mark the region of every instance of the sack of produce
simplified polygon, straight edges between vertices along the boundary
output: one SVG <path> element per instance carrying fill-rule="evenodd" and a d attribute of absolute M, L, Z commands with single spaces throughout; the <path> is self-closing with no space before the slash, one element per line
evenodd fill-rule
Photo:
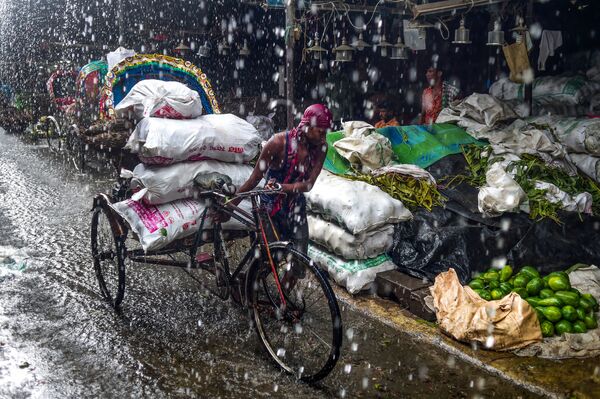
<path fill-rule="evenodd" d="M 344 127 L 345 137 L 337 141 L 333 144 L 338 154 L 349 161 L 352 166 L 357 170 L 366 173 L 390 164 L 394 158 L 394 154 L 392 148 L 390 140 L 377 132 L 372 126 L 364 122 L 354 121 L 344 123 Z"/>
<path fill-rule="evenodd" d="M 261 141 L 254 127 L 242 119 L 230 114 L 211 114 L 188 120 L 177 120 L 149 117 L 141 120 L 130 137 L 126 147 L 138 155 L 141 161 L 147 164 L 156 164 L 165 165 L 178 162 L 211 159 L 227 162 L 246 163 L 251 160 L 257 155 Z"/>
<path fill-rule="evenodd" d="M 462 286 L 454 269 L 450 268 L 447 272 L 440 273 L 435 279 L 435 283 L 431 289 L 437 318 L 440 328 L 457 340 L 469 343 L 478 342 L 484 348 L 503 351 L 521 348 L 542 340 L 542 335 L 535 310 L 514 292 L 510 292 L 504 296 L 500 296 L 497 300 L 485 300 L 469 286 Z M 493 281 L 500 278 L 499 273 L 495 272 Z"/>
<path fill-rule="evenodd" d="M 560 143 L 566 146 L 569 152 L 573 152 L 582 153 L 600 156 L 600 119 L 578 118 L 553 118 L 552 123 L 549 127 Z"/>
<path fill-rule="evenodd" d="M 275 113 L 272 113 L 267 116 L 253 115 L 249 115 L 246 117 L 246 121 L 253 125 L 256 129 L 258 134 L 263 141 L 268 141 L 275 133 L 275 126 L 273 120 Z"/>
<path fill-rule="evenodd" d="M 185 119 L 196 118 L 202 114 L 202 104 L 199 94 L 182 83 L 174 81 L 166 81 L 151 79 L 147 79 L 136 83 L 126 96 L 115 106 L 115 112 L 117 117 L 130 119 L 131 116 L 138 121 L 146 117 L 153 117 L 175 119 Z"/>
<path fill-rule="evenodd" d="M 129 199 L 124 201 L 112 204 L 111 207 L 122 217 L 137 236 L 144 251 L 154 251 L 162 248 L 174 241 L 196 233 L 200 227 L 200 218 L 206 207 L 204 203 L 190 199 L 179 200 L 159 205 L 149 205 Z M 244 230 L 245 226 L 233 218 L 222 225 L 224 230 Z M 250 212 L 251 204 L 245 201 L 240 204 L 240 208 Z M 212 222 L 209 217 L 204 224 L 205 229 L 212 227 Z"/>
<path fill-rule="evenodd" d="M 377 187 L 360 181 L 352 181 L 332 174 L 323 169 L 310 192 L 305 193 L 309 210 L 318 214 L 325 219 L 334 221 L 354 235 L 381 227 L 387 224 L 398 223 L 412 218 L 411 212 L 405 208 L 401 201 L 395 199 Z"/>
<path fill-rule="evenodd" d="M 186 162 L 165 166 L 158 166 L 138 164 L 133 171 L 130 187 L 135 193 L 132 199 L 156 205 L 173 201 L 179 199 L 192 197 L 194 190 L 194 179 L 197 175 L 217 172 L 229 176 L 236 187 L 242 185 L 251 175 L 253 169 L 250 165 L 228 163 L 217 161 L 208 160 L 195 162 Z"/>
<path fill-rule="evenodd" d="M 308 221 L 310 239 L 333 253 L 346 259 L 362 259 L 373 258 L 385 253 L 391 249 L 393 245 L 394 226 L 389 224 L 376 229 L 354 235 L 332 222 L 326 221 L 315 215 L 308 215 L 307 219 Z"/>
<path fill-rule="evenodd" d="M 580 104 L 587 101 L 589 97 L 600 90 L 600 83 L 587 80 L 584 76 L 578 75 L 576 76 L 548 76 L 536 78 L 533 83 L 533 98 L 552 98 L 556 103 L 573 104 Z M 490 94 L 499 99 L 506 100 L 512 100 L 517 99 L 523 101 L 525 91 L 524 84 L 515 83 L 504 77 L 492 84 L 490 88 Z"/>
<path fill-rule="evenodd" d="M 377 274 L 385 271 L 392 270 L 396 267 L 389 257 L 384 254 L 372 259 L 360 260 L 349 260 L 340 258 L 320 248 L 309 244 L 308 256 L 316 263 L 326 270 L 336 283 L 346 288 L 349 293 L 354 294 L 364 290 L 370 289 L 371 285 L 374 281 Z"/>
<path fill-rule="evenodd" d="M 572 153 L 570 155 L 571 159 L 578 169 L 595 181 L 600 183 L 600 157 L 596 157 L 586 154 L 578 154 Z"/>

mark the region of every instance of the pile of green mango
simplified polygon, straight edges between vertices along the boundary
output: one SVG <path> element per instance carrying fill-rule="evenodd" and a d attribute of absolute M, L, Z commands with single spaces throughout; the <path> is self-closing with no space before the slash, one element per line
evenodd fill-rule
<path fill-rule="evenodd" d="M 597 300 L 590 294 L 583 294 L 571 287 L 568 274 L 564 272 L 553 272 L 543 277 L 533 266 L 525 266 L 514 275 L 511 266 L 506 265 L 501 269 L 490 269 L 486 272 L 475 277 L 468 285 L 483 299 L 488 301 L 500 299 L 512 292 L 515 292 L 529 303 L 536 311 L 540 324 L 543 336 L 548 337 L 565 333 L 584 333 L 599 326 L 595 314 L 599 308 Z"/>

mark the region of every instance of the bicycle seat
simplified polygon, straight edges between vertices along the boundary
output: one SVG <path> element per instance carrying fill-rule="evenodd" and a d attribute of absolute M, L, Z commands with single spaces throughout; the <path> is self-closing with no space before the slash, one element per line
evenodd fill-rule
<path fill-rule="evenodd" d="M 215 172 L 208 173 L 204 173 L 196 175 L 194 179 L 194 184 L 199 188 L 203 190 L 209 190 L 211 191 L 216 190 L 221 192 L 227 195 L 234 195 L 236 191 L 236 187 L 232 183 L 232 179 L 228 176 L 221 173 Z"/>

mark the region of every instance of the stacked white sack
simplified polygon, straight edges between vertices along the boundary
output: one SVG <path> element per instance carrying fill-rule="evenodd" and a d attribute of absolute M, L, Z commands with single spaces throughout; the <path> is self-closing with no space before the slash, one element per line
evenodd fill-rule
<path fill-rule="evenodd" d="M 115 112 L 117 117 L 130 119 L 132 117 L 137 120 L 150 116 L 154 117 L 174 119 L 187 119 L 199 117 L 202 113 L 202 105 L 199 93 L 191 89 L 182 83 L 174 81 L 166 81 L 151 79 L 145 79 L 135 84 L 129 92 L 115 107 Z"/>
<path fill-rule="evenodd" d="M 393 245 L 394 224 L 411 219 L 413 214 L 401 203 L 377 187 L 363 182 L 353 181 L 323 171 L 319 176 L 312 190 L 306 194 L 308 208 L 314 213 L 308 216 L 309 234 L 311 241 L 318 245 L 310 248 L 309 255 L 329 273 L 337 283 L 345 287 L 351 294 L 369 288 L 377 273 L 393 269 L 394 265 L 386 254 Z"/>
<path fill-rule="evenodd" d="M 254 126 L 233 114 L 211 114 L 188 120 L 174 120 L 150 117 L 142 119 L 138 124 L 125 147 L 138 155 L 143 163 L 165 165 L 184 161 L 203 160 L 210 159 L 236 163 L 247 163 L 257 155 L 261 141 Z"/>
<path fill-rule="evenodd" d="M 195 233 L 200 225 L 200 217 L 205 208 L 204 204 L 192 199 L 194 192 L 194 180 L 197 176 L 216 172 L 229 176 L 235 186 L 241 186 L 252 173 L 252 167 L 245 164 L 257 155 L 261 139 L 251 124 L 231 114 L 214 114 L 201 116 L 202 106 L 198 93 L 177 82 L 166 82 L 154 80 L 146 80 L 138 83 L 116 107 L 117 115 L 134 117 L 139 121 L 125 148 L 138 155 L 143 164 L 138 165 L 133 172 L 124 171 L 131 179 L 131 188 L 136 192 L 131 199 L 113 205 L 114 209 L 124 218 L 138 236 L 144 250 L 149 251 L 160 249 L 173 241 Z M 245 228 L 233 219 L 222 225 L 224 229 L 233 230 Z M 241 207 L 249 212 L 249 205 L 245 200 Z M 207 220 L 205 226 L 209 229 L 211 221 Z"/>
<path fill-rule="evenodd" d="M 393 244 L 394 224 L 388 224 L 370 231 L 364 232 L 354 235 L 334 223 L 322 219 L 316 215 L 311 214 L 307 216 L 308 222 L 310 239 L 314 242 L 325 248 L 334 254 L 345 259 L 354 259 L 361 260 L 376 257 L 387 252 L 392 248 Z"/>
<path fill-rule="evenodd" d="M 309 257 L 327 271 L 337 284 L 346 288 L 349 293 L 354 294 L 371 288 L 377 274 L 390 270 L 392 270 L 396 267 L 387 254 L 384 254 L 374 258 L 363 260 L 346 260 L 331 254 L 320 248 L 310 245 L 308 252 Z"/>
<path fill-rule="evenodd" d="M 137 192 L 132 198 L 136 200 L 142 200 L 149 204 L 161 204 L 180 199 L 192 197 L 194 190 L 194 178 L 198 175 L 216 172 L 229 176 L 232 180 L 232 184 L 239 188 L 251 175 L 253 169 L 250 165 L 227 163 L 218 161 L 208 160 L 196 162 L 185 162 L 161 167 L 152 165 L 138 164 L 134 170 L 130 185 L 132 190 Z"/>
<path fill-rule="evenodd" d="M 313 213 L 319 214 L 323 219 L 334 221 L 354 235 L 370 231 L 388 224 L 393 224 L 408 220 L 412 218 L 411 212 L 405 208 L 401 201 L 395 199 L 377 187 L 363 182 L 349 180 L 332 174 L 323 170 L 317 179 L 313 188 L 305 194 L 309 210 Z"/>
<path fill-rule="evenodd" d="M 115 204 L 111 204 L 112 208 L 126 221 L 138 238 L 144 251 L 152 251 L 159 250 L 175 240 L 187 237 L 195 233 L 199 230 L 201 222 L 200 217 L 207 206 L 202 202 L 190 199 L 177 200 L 169 203 L 158 205 L 149 205 L 129 199 Z M 224 230 L 244 230 L 245 226 L 233 218 L 222 225 Z M 246 200 L 239 205 L 243 209 L 250 213 L 251 206 Z M 207 218 L 202 229 L 212 228 L 212 220 Z"/>

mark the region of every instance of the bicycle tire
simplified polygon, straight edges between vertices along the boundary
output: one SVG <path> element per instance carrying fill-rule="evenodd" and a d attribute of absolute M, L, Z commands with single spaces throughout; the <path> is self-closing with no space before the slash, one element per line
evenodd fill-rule
<path fill-rule="evenodd" d="M 47 143 L 50 150 L 54 152 L 60 152 L 62 149 L 62 142 L 63 138 L 58 124 L 55 120 L 49 118 L 44 121 L 45 126 L 44 130 L 46 138 Z"/>
<path fill-rule="evenodd" d="M 125 287 L 125 263 L 126 249 L 124 241 L 117 238 L 112 230 L 110 220 L 113 216 L 106 211 L 103 207 L 97 206 L 93 211 L 91 226 L 91 250 L 96 277 L 98 281 L 101 294 L 114 309 L 118 309 L 124 297 Z M 100 232 L 102 228 L 109 229 L 108 236 L 107 245 L 99 245 L 100 237 Z M 115 285 L 113 280 L 117 280 Z M 104 235 L 108 232 L 104 231 Z"/>
<path fill-rule="evenodd" d="M 273 274 L 269 264 L 259 260 L 252 265 L 248 273 L 246 292 L 250 315 L 263 347 L 280 367 L 288 373 L 294 375 L 301 381 L 312 383 L 325 378 L 333 369 L 339 359 L 343 336 L 342 319 L 335 295 L 324 274 L 309 258 L 294 249 L 289 243 L 277 242 L 269 244 L 269 251 L 279 266 L 277 274 L 283 274 L 280 260 L 285 259 L 287 265 L 303 265 L 305 275 L 290 287 L 282 287 L 287 306 L 282 307 L 274 279 L 268 280 Z M 330 331 L 331 337 L 319 337 L 313 327 L 314 316 L 307 315 L 306 299 L 310 298 L 313 294 L 300 298 L 311 285 L 311 281 L 317 283 L 315 292 L 321 290 L 324 301 L 320 305 L 327 308 L 325 314 L 329 314 L 330 320 L 323 320 L 324 331 Z M 304 349 L 296 346 L 296 342 L 304 336 L 307 342 L 312 339 L 323 348 L 329 347 L 328 352 L 315 361 L 315 366 L 308 369 L 307 364 L 312 361 L 303 354 L 298 352 Z M 283 335 L 283 343 L 274 341 L 278 332 Z M 268 324 L 274 324 L 272 331 L 267 332 Z M 311 353 L 315 353 L 313 345 L 309 345 Z M 295 289 L 304 284 L 303 288 Z"/>
<path fill-rule="evenodd" d="M 223 238 L 221 224 L 216 222 L 213 227 L 213 252 L 214 272 L 215 272 L 213 285 L 212 289 L 215 294 L 222 299 L 225 300 L 229 299 L 230 293 L 230 282 L 229 280 L 230 276 L 229 261 Z"/>

